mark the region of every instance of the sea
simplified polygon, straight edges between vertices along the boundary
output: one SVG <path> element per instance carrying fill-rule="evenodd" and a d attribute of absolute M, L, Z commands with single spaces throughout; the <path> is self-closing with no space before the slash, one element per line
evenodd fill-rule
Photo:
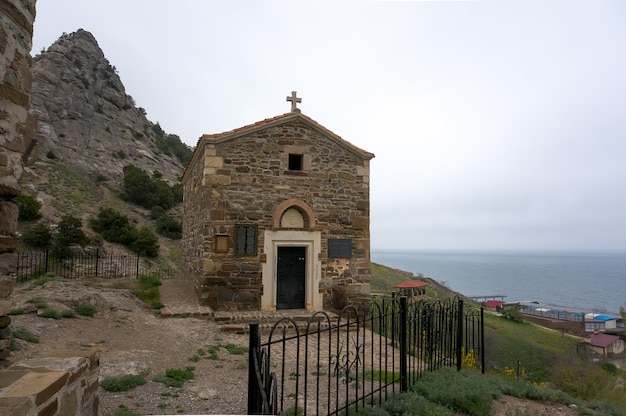
<path fill-rule="evenodd" d="M 483 296 L 505 296 L 504 302 L 535 301 L 543 304 L 556 305 L 577 308 L 590 312 L 606 312 L 618 315 L 621 306 L 626 306 L 626 252 L 508 251 L 420 251 L 371 249 L 371 260 L 376 263 L 429 277 L 468 297 Z"/>

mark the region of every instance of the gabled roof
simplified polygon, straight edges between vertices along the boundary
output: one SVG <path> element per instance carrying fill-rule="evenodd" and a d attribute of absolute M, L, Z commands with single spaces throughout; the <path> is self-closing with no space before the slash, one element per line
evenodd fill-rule
<path fill-rule="evenodd" d="M 198 153 L 204 143 L 219 144 L 246 135 L 272 127 L 290 122 L 297 121 L 302 123 L 319 132 L 346 150 L 366 160 L 372 159 L 375 155 L 364 150 L 343 139 L 314 120 L 298 111 L 294 111 L 270 118 L 229 131 L 215 134 L 204 134 L 199 139 L 193 154 L 183 174 L 184 177 L 188 168 L 194 163 Z"/>
<path fill-rule="evenodd" d="M 416 288 L 426 286 L 426 283 L 421 281 L 413 280 L 409 280 L 411 281 L 406 281 L 396 285 L 395 288 Z"/>
<path fill-rule="evenodd" d="M 593 346 L 605 348 L 612 344 L 614 342 L 620 338 L 618 336 L 602 333 L 594 333 L 590 335 L 590 344 Z"/>

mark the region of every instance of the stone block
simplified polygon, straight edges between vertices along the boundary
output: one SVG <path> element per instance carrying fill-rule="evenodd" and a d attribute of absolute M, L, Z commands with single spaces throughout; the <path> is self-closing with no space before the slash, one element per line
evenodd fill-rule
<path fill-rule="evenodd" d="M 27 397 L 0 397 L 0 415 L 27 415 L 33 407 L 34 403 L 32 402 L 31 398 Z"/>
<path fill-rule="evenodd" d="M 25 375 L 19 380 L 9 387 L 5 392 L 5 396 L 10 397 L 18 397 L 20 396 L 33 397 L 36 405 L 40 405 L 50 399 L 64 386 L 68 379 L 68 372 L 59 372 L 37 373 L 33 372 Z"/>
<path fill-rule="evenodd" d="M 38 412 L 37 416 L 54 416 L 58 414 L 57 412 L 59 407 L 58 400 L 56 399 L 44 407 Z M 70 413 L 64 413 L 62 414 L 66 414 L 70 415 Z"/>
<path fill-rule="evenodd" d="M 17 238 L 4 236 L 0 236 L 0 253 L 11 253 L 15 252 L 17 248 L 18 240 Z"/>
<path fill-rule="evenodd" d="M 16 233 L 18 220 L 19 210 L 18 206 L 14 203 L 9 201 L 0 201 L 0 235 L 12 236 Z"/>

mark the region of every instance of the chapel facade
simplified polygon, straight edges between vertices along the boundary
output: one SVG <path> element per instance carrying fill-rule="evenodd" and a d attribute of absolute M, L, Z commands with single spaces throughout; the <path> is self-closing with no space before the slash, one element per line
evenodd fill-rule
<path fill-rule="evenodd" d="M 202 304 L 217 310 L 260 310 L 303 309 L 311 311 L 340 309 L 349 304 L 360 306 L 369 302 L 370 294 L 370 161 L 374 155 L 351 144 L 300 112 L 296 107 L 295 93 L 291 93 L 292 111 L 229 132 L 201 136 L 181 181 L 184 187 L 183 254 L 184 272 L 193 282 Z"/>

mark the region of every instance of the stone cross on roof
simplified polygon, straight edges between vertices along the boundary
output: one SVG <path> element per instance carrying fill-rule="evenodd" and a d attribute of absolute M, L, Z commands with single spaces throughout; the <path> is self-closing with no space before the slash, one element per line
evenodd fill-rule
<path fill-rule="evenodd" d="M 291 103 L 291 112 L 300 112 L 300 111 L 297 107 L 297 103 L 301 103 L 302 102 L 302 98 L 297 98 L 296 96 L 297 92 L 296 91 L 292 91 L 291 96 L 286 96 L 286 101 L 290 101 Z"/>

